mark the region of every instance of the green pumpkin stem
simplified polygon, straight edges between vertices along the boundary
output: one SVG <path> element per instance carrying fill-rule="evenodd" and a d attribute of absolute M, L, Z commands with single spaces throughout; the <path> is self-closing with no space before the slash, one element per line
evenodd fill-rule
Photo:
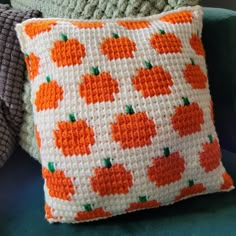
<path fill-rule="evenodd" d="M 114 33 L 112 34 L 114 38 L 119 38 L 119 35 L 116 33 Z"/>
<path fill-rule="evenodd" d="M 46 76 L 46 80 L 49 84 L 50 81 L 50 77 L 48 76 Z"/>
<path fill-rule="evenodd" d="M 142 202 L 143 202 L 143 203 L 148 201 L 146 196 L 139 196 L 139 201 Z"/>
<path fill-rule="evenodd" d="M 55 172 L 55 168 L 53 162 L 48 162 L 48 168 L 51 173 L 54 173 Z"/>
<path fill-rule="evenodd" d="M 194 185 L 194 181 L 193 180 L 189 180 L 188 183 L 189 187 L 192 187 Z"/>
<path fill-rule="evenodd" d="M 209 138 L 210 143 L 213 143 L 213 137 L 210 133 L 210 135 L 208 135 L 208 140 Z"/>
<path fill-rule="evenodd" d="M 185 107 L 186 106 L 190 105 L 190 102 L 188 98 L 186 97 L 182 97 L 182 99 L 184 103 Z"/>
<path fill-rule="evenodd" d="M 93 210 L 91 204 L 84 204 L 83 206 L 86 212 L 87 211 L 92 211 Z"/>
<path fill-rule="evenodd" d="M 65 42 L 69 39 L 68 38 L 65 34 L 61 34 L 61 37 L 64 42 Z"/>
<path fill-rule="evenodd" d="M 112 164 L 110 158 L 105 158 L 104 160 L 104 164 L 106 168 L 111 168 L 112 166 Z"/>
<path fill-rule="evenodd" d="M 190 58 L 192 66 L 193 65 L 195 65 L 195 62 L 193 58 Z"/>
<path fill-rule="evenodd" d="M 135 112 L 132 106 L 130 105 L 126 105 L 125 109 L 127 113 L 131 115 L 135 113 Z"/>
<path fill-rule="evenodd" d="M 24 55 L 25 57 L 29 57 L 29 54 L 25 53 Z"/>
<path fill-rule="evenodd" d="M 161 29 L 158 31 L 162 34 L 165 34 L 165 31 L 162 29 Z"/>
<path fill-rule="evenodd" d="M 153 66 L 152 65 L 149 61 L 145 61 L 145 65 L 148 69 L 152 69 Z"/>
<path fill-rule="evenodd" d="M 72 112 L 70 115 L 69 113 L 69 119 L 71 122 L 75 122 L 76 120 L 75 116 Z"/>
<path fill-rule="evenodd" d="M 99 75 L 100 72 L 99 71 L 98 67 L 92 67 L 92 74 L 97 75 L 95 76 Z"/>
<path fill-rule="evenodd" d="M 164 150 L 164 156 L 167 157 L 170 155 L 170 151 L 168 147 L 165 147 Z"/>

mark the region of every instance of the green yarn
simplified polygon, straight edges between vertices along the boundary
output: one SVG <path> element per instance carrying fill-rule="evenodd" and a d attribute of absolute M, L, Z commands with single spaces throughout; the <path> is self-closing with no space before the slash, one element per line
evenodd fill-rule
<path fill-rule="evenodd" d="M 56 0 L 52 1 L 44 0 L 39 0 L 35 1 L 29 0 L 10 0 L 13 7 L 24 10 L 29 9 L 37 9 L 41 11 L 44 17 L 62 17 L 76 19 L 104 19 L 115 18 L 130 17 L 145 16 L 157 14 L 163 11 L 168 11 L 180 7 L 197 5 L 200 0 L 108 0 Z M 40 157 L 38 148 L 34 133 L 34 128 L 32 107 L 30 99 L 30 83 L 27 81 L 24 86 L 23 100 L 24 104 L 24 111 L 23 124 L 20 133 L 20 144 L 31 156 L 40 161 Z"/>
<path fill-rule="evenodd" d="M 192 6 L 198 4 L 200 0 L 109 0 L 111 1 L 105 0 L 56 0 L 52 1 L 44 0 L 39 0 L 35 1 L 29 0 L 10 0 L 13 7 L 24 10 L 27 9 L 38 9 L 43 13 L 43 17 L 63 17 L 77 19 L 99 19 L 120 18 L 129 16 L 146 16 L 173 9 L 184 6 Z"/>

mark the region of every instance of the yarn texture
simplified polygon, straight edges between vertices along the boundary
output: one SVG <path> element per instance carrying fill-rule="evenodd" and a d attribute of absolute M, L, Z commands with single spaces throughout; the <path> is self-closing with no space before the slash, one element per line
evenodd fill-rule
<path fill-rule="evenodd" d="M 159 13 L 163 11 L 167 11 L 184 6 L 194 6 L 200 2 L 197 0 L 150 0 L 146 1 L 126 0 L 119 0 L 106 1 L 102 0 L 90 1 L 92 0 L 85 1 L 77 0 L 63 1 L 59 0 L 49 1 L 41 0 L 37 1 L 17 0 L 12 0 L 11 3 L 16 9 L 38 9 L 42 12 L 44 17 L 63 17 L 79 19 L 108 19 L 118 17 L 129 17 L 146 16 Z M 38 160 L 40 159 L 36 144 L 33 126 L 34 128 L 32 111 L 29 107 L 30 105 L 30 97 L 25 94 L 23 94 L 24 107 L 28 108 L 24 113 L 22 129 L 20 133 L 20 144 L 33 157 Z M 25 91 L 30 91 L 29 83 L 25 83 Z"/>
<path fill-rule="evenodd" d="M 38 147 L 37 142 L 35 136 L 34 128 L 33 115 L 33 109 L 31 101 L 31 93 L 30 82 L 27 80 L 24 85 L 23 96 L 23 108 L 24 112 L 23 117 L 23 121 L 22 125 L 20 129 L 19 137 L 19 143 L 24 150 L 25 150 L 33 157 L 37 160 L 40 161 L 40 156 Z M 27 74 L 25 77 L 27 78 Z"/>
<path fill-rule="evenodd" d="M 17 142 L 19 132 L 23 118 L 23 112 L 21 96 L 23 91 L 24 75 L 25 66 L 24 61 L 24 57 L 21 52 L 19 43 L 17 39 L 15 30 L 14 29 L 16 24 L 33 17 L 40 17 L 40 12 L 34 10 L 24 11 L 13 9 L 7 4 L 0 4 L 0 75 L 0 167 L 2 167 L 11 155 L 15 149 Z"/>
<path fill-rule="evenodd" d="M 198 4 L 200 0 L 114 0 L 110 1 L 104 0 L 58 0 L 51 1 L 43 0 L 34 1 L 28 0 L 11 0 L 12 6 L 18 9 L 36 9 L 41 11 L 44 17 L 58 17 L 78 19 L 102 19 L 117 18 L 128 17 L 147 16 L 159 13 L 163 11 L 167 11 L 181 7 L 186 6 L 193 6 Z"/>
<path fill-rule="evenodd" d="M 234 188 L 232 180 L 221 163 L 221 152 L 212 114 L 212 103 L 208 84 L 204 50 L 201 42 L 202 20 L 202 9 L 198 6 L 178 9 L 174 11 L 148 17 L 93 21 L 61 19 L 33 19 L 17 25 L 16 29 L 26 61 L 31 87 L 31 99 L 33 106 L 35 132 L 42 163 L 42 175 L 44 179 L 45 205 L 45 217 L 50 222 L 58 222 L 75 223 L 100 219 L 139 210 L 167 205 L 193 196 L 220 191 L 229 191 Z"/>

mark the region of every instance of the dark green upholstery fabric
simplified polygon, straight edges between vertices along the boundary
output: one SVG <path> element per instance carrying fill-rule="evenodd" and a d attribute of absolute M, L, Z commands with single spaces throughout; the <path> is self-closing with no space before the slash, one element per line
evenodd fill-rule
<path fill-rule="evenodd" d="M 10 4 L 10 0 L 0 0 L 0 3 L 5 4 Z"/>
<path fill-rule="evenodd" d="M 215 112 L 216 126 L 222 146 L 228 150 L 236 152 L 236 126 L 235 122 L 236 118 L 236 69 L 235 65 L 236 61 L 236 11 L 226 10 L 227 9 L 208 8 L 204 8 L 203 42 L 206 50 L 206 57 L 208 69 L 210 88 L 214 104 L 215 104 L 214 108 Z"/>
<path fill-rule="evenodd" d="M 0 187 L 1 191 L 0 198 L 0 236 L 7 236 L 17 235 L 22 236 L 51 236 L 96 235 L 151 235 L 217 235 L 235 235 L 236 231 L 236 190 L 229 193 L 220 193 L 197 197 L 183 201 L 174 205 L 125 215 L 102 221 L 72 225 L 73 224 L 54 224 L 50 225 L 44 218 L 43 205 L 43 183 L 40 171 L 40 165 L 29 157 L 24 151 L 19 148 L 11 159 L 6 164 L 2 169 L 0 173 Z M 230 173 L 236 182 L 236 154 L 223 150 L 223 162 Z"/>

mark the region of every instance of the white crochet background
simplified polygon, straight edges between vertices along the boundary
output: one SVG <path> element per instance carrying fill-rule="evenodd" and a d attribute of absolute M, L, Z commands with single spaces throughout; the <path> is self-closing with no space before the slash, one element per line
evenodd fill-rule
<path fill-rule="evenodd" d="M 207 135 L 211 134 L 213 138 L 218 140 L 211 114 L 210 106 L 211 98 L 208 83 L 205 89 L 194 89 L 184 78 L 183 71 L 186 65 L 191 63 L 190 58 L 194 58 L 195 64 L 199 65 L 206 76 L 207 71 L 204 57 L 196 54 L 188 43 L 192 33 L 202 32 L 202 10 L 199 6 L 191 8 L 182 8 L 174 11 L 177 12 L 186 9 L 193 12 L 193 23 L 171 24 L 157 20 L 159 17 L 170 13 L 164 13 L 145 18 L 138 18 L 151 21 L 151 27 L 137 30 L 128 30 L 118 25 L 115 20 L 103 20 L 105 26 L 100 29 L 79 29 L 70 23 L 73 20 L 56 19 L 57 23 L 49 32 L 44 32 L 31 39 L 24 31 L 25 22 L 16 28 L 23 52 L 28 53 L 33 52 L 41 58 L 39 74 L 31 83 L 32 91 L 31 95 L 33 104 L 36 92 L 47 76 L 56 81 L 64 89 L 63 98 L 57 109 L 50 109 L 37 112 L 35 105 L 33 105 L 34 114 L 34 121 L 38 128 L 41 138 L 41 153 L 42 166 L 47 168 L 49 162 L 53 162 L 55 169 L 63 170 L 67 177 L 71 177 L 76 193 L 71 197 L 71 201 L 63 200 L 50 196 L 46 184 L 44 187 L 46 203 L 54 209 L 53 214 L 56 219 L 49 219 L 50 222 L 58 221 L 65 222 L 75 222 L 76 213 L 84 210 L 83 204 L 94 204 L 94 208 L 102 207 L 106 211 L 110 212 L 114 215 L 125 213 L 125 209 L 129 208 L 130 203 L 137 202 L 139 196 L 148 196 L 150 200 L 155 199 L 163 205 L 174 203 L 175 197 L 179 195 L 180 190 L 187 187 L 188 180 L 192 180 L 196 183 L 202 183 L 206 188 L 204 194 L 219 191 L 224 180 L 222 176 L 225 170 L 222 164 L 212 171 L 206 173 L 200 164 L 199 153 L 203 151 L 202 144 L 209 142 Z M 135 113 L 146 112 L 148 118 L 154 121 L 157 135 L 151 138 L 152 145 L 135 148 L 122 149 L 120 143 L 113 140 L 111 133 L 111 123 L 116 123 L 116 115 L 125 113 L 125 105 L 132 105 Z M 62 121 L 67 121 L 70 113 L 75 114 L 76 120 L 85 119 L 87 124 L 94 129 L 95 137 L 95 144 L 89 146 L 91 153 L 83 155 L 64 156 L 61 150 L 56 147 L 52 130 L 58 129 L 57 122 Z M 91 189 L 90 179 L 94 174 L 94 168 L 104 166 L 103 158 L 111 157 L 112 164 L 124 164 L 126 170 L 132 172 L 133 185 L 127 194 L 115 194 L 101 197 Z M 84 98 L 79 95 L 78 86 L 82 81 L 82 75 L 91 74 L 92 66 L 97 66 L 100 72 L 109 72 L 112 78 L 118 82 L 119 92 L 114 94 L 114 101 L 102 102 L 91 104 L 86 104 Z M 134 89 L 131 78 L 136 75 L 137 69 L 145 68 L 144 60 L 154 65 L 162 66 L 164 70 L 170 73 L 173 83 L 170 94 L 144 98 L 140 92 Z M 169 147 L 171 153 L 178 152 L 185 162 L 185 169 L 180 180 L 160 187 L 156 186 L 154 182 L 150 181 L 147 175 L 147 167 L 153 165 L 152 158 L 163 156 L 164 147 Z M 204 122 L 201 126 L 201 131 L 181 137 L 173 128 L 170 117 L 175 113 L 175 107 L 183 105 L 182 97 L 188 97 L 190 103 L 196 102 L 203 111 L 204 115 Z M 82 60 L 82 64 L 72 66 L 58 67 L 51 59 L 50 51 L 55 41 L 60 40 L 61 34 L 65 34 L 69 38 L 75 38 L 86 47 L 86 55 Z M 137 50 L 133 54 L 133 58 L 110 60 L 100 52 L 100 44 L 106 36 L 111 36 L 113 32 L 121 36 L 125 36 L 135 42 Z M 157 32 L 161 29 L 175 33 L 182 41 L 182 53 L 159 54 L 148 42 L 152 34 Z"/>

